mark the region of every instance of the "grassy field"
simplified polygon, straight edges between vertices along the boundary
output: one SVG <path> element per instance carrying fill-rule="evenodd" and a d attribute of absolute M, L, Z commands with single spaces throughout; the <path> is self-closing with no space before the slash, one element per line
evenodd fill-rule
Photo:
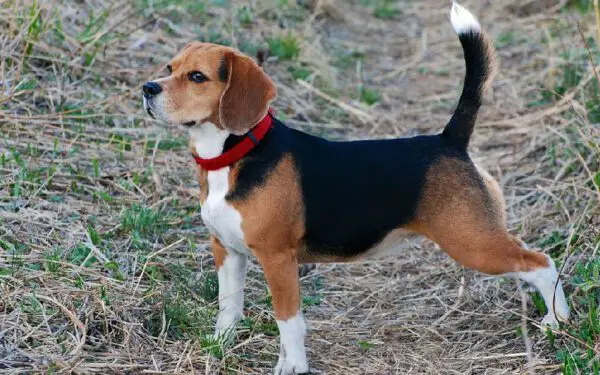
<path fill-rule="evenodd" d="M 266 374 L 275 365 L 280 348 L 269 293 L 257 263 L 250 265 L 245 313 L 235 345 L 224 348 L 209 339 L 217 309 L 217 279 L 201 219 L 195 170 L 182 129 L 168 129 L 147 118 L 141 107 L 141 83 L 164 72 L 164 64 L 190 39 L 232 45 L 254 56 L 260 48 L 271 51 L 264 67 L 278 85 L 277 115 L 291 126 L 333 139 L 379 138 L 434 133 L 442 129 L 457 102 L 464 72 L 461 47 L 448 19 L 449 1 L 383 0 L 262 1 L 128 0 L 0 0 L 0 374 L 101 374 Z M 500 181 L 507 199 L 510 231 L 557 259 L 573 313 L 572 321 L 551 332 L 538 329 L 544 310 L 542 299 L 510 279 L 492 278 L 461 268 L 429 242 L 398 255 L 395 262 L 319 266 L 302 279 L 303 308 L 309 329 L 308 357 L 315 374 L 600 374 L 600 135 L 599 68 L 600 16 L 592 0 L 464 1 L 496 42 L 500 69 L 481 111 L 471 148 L 472 155 Z"/>

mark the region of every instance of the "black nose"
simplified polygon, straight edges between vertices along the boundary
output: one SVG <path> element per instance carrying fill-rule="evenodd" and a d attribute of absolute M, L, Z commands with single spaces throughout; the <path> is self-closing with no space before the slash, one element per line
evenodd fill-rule
<path fill-rule="evenodd" d="M 161 86 L 158 83 L 154 82 L 146 82 L 143 86 L 143 91 L 144 97 L 149 98 L 150 98 L 160 93 L 162 90 Z"/>

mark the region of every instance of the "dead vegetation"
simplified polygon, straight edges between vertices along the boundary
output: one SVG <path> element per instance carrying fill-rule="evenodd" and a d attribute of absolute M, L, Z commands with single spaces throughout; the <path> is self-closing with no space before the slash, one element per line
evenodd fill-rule
<path fill-rule="evenodd" d="M 129 373 L 228 373 L 269 373 L 280 351 L 269 296 L 259 268 L 253 263 L 247 287 L 246 319 L 239 327 L 235 346 L 223 348 L 208 339 L 216 309 L 216 277 L 200 215 L 195 174 L 183 131 L 162 128 L 141 111 L 140 85 L 152 76 L 160 74 L 168 58 L 187 42 L 193 39 L 231 44 L 252 55 L 261 47 L 271 50 L 265 68 L 279 86 L 278 115 L 291 126 L 336 139 L 403 136 L 440 131 L 458 99 L 464 68 L 461 49 L 447 17 L 449 4 L 444 1 L 323 1 L 307 4 L 297 1 L 210 2 L 157 0 L 95 1 L 3 0 L 0 8 L 0 373 Z M 517 287 L 513 280 L 492 278 L 463 269 L 429 243 L 400 255 L 395 262 L 319 266 L 303 279 L 303 303 L 309 329 L 307 354 L 316 374 L 477 374 L 534 373 L 597 374 L 600 369 L 600 260 L 600 140 L 599 82 L 591 66 L 600 62 L 593 1 L 465 1 L 497 43 L 500 71 L 479 117 L 472 146 L 473 157 L 499 179 L 507 196 L 510 231 L 551 255 L 559 262 L 574 315 L 572 322 L 553 332 L 540 332 L 540 298 Z M 577 25 L 589 47 L 588 54 Z"/>

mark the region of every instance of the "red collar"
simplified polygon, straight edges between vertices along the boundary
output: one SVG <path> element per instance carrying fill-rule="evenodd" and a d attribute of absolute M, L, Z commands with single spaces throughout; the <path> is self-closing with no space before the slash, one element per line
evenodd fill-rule
<path fill-rule="evenodd" d="M 197 164 L 201 166 L 204 170 L 211 171 L 220 169 L 230 165 L 240 160 L 252 150 L 265 136 L 272 126 L 272 120 L 271 109 L 268 113 L 254 128 L 247 132 L 245 138 L 227 151 L 216 157 L 207 159 L 202 158 L 194 154 L 194 158 Z"/>

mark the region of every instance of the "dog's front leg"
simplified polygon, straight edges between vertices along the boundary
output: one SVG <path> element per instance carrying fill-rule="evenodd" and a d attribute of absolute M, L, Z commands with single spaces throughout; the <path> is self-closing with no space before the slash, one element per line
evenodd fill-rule
<path fill-rule="evenodd" d="M 238 252 L 224 248 L 218 239 L 211 237 L 213 253 L 218 274 L 219 292 L 219 311 L 215 331 L 215 338 L 228 341 L 234 337 L 235 331 L 235 325 L 243 316 L 244 294 L 244 287 L 247 270 L 247 256 Z"/>
<path fill-rule="evenodd" d="M 258 252 L 258 259 L 262 266 L 271 292 L 275 315 L 280 334 L 280 353 L 278 362 L 274 372 L 275 375 L 299 374 L 308 372 L 308 364 L 305 351 L 304 340 L 306 333 L 306 328 L 300 307 L 300 292 L 298 274 L 298 263 L 295 251 L 290 250 L 273 253 Z"/>

